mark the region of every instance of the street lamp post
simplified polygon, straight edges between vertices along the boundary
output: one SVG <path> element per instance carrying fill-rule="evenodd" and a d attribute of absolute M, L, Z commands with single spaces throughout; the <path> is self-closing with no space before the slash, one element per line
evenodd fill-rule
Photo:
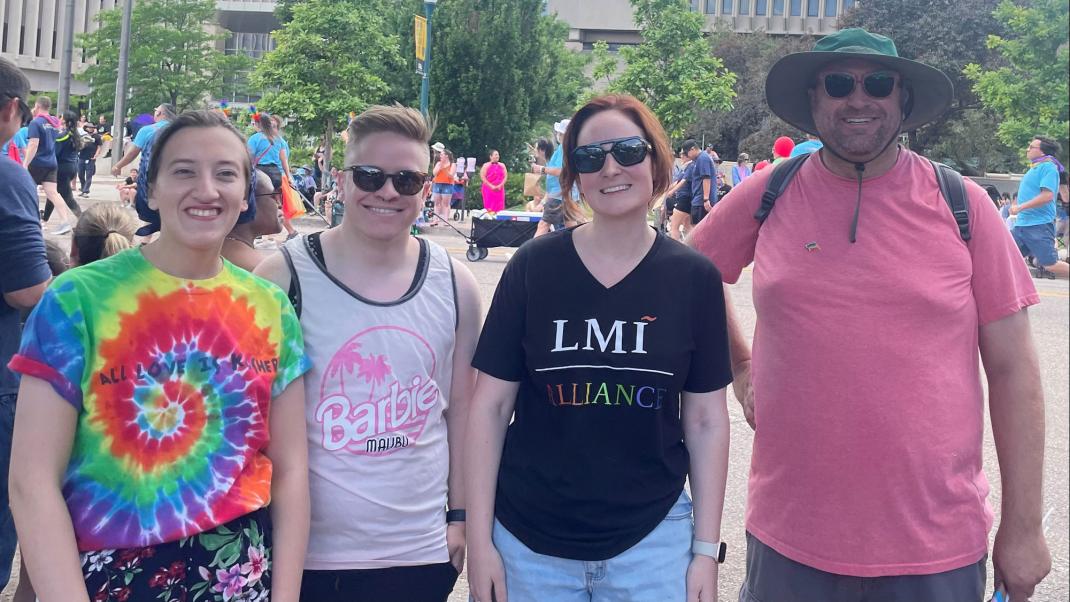
<path fill-rule="evenodd" d="M 126 111 L 128 57 L 129 53 L 131 23 L 134 0 L 125 0 L 122 13 L 119 55 L 113 116 L 113 140 L 112 167 L 120 161 L 124 152 L 123 136 Z"/>
<path fill-rule="evenodd" d="M 425 51 L 425 58 L 423 68 L 423 73 L 421 82 L 420 103 L 420 109 L 423 115 L 427 116 L 429 112 L 429 78 L 432 54 L 431 47 L 432 16 L 437 0 L 425 0 L 424 6 L 426 22 Z"/>

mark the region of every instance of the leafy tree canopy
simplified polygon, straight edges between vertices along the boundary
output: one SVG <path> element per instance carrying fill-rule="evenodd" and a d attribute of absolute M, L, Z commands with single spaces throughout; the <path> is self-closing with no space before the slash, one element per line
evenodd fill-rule
<path fill-rule="evenodd" d="M 536 128 L 569 115 L 587 82 L 583 74 L 584 57 L 565 48 L 568 26 L 552 15 L 543 14 L 543 0 L 441 0 L 434 12 L 432 22 L 432 63 L 430 77 L 430 111 L 436 118 L 439 128 L 435 136 L 455 152 L 484 159 L 490 149 L 498 149 L 505 160 L 517 167 L 527 155 L 525 144 L 537 133 Z"/>
<path fill-rule="evenodd" d="M 228 34 L 209 34 L 208 25 L 214 21 L 216 8 L 213 0 L 139 0 L 132 11 L 130 47 L 128 62 L 129 110 L 131 114 L 147 112 L 162 102 L 172 103 L 179 110 L 201 106 L 207 96 L 220 94 L 224 86 L 224 77 L 249 67 L 249 58 L 242 56 L 228 56 L 215 49 L 216 43 Z M 98 12 L 96 31 L 79 35 L 78 43 L 89 59 L 96 60 L 78 78 L 92 83 L 91 99 L 98 112 L 113 112 L 118 65 L 121 22 L 121 8 Z"/>
<path fill-rule="evenodd" d="M 995 10 L 995 18 L 1006 24 L 1006 36 L 993 35 L 988 38 L 988 47 L 1000 56 L 1001 64 L 988 70 L 978 64 L 971 64 L 965 69 L 966 76 L 975 84 L 973 88 L 985 106 L 1000 117 L 997 137 L 1012 148 L 1023 149 L 1033 135 L 1047 135 L 1062 143 L 1065 152 L 1070 134 L 1070 105 L 1067 100 L 1070 93 L 1067 74 L 1070 67 L 1070 49 L 1067 44 L 1070 33 L 1070 4 L 1065 0 L 1035 0 L 1022 7 L 1005 0 Z"/>
<path fill-rule="evenodd" d="M 678 138 L 695 122 L 697 113 L 702 110 L 729 110 L 732 105 L 736 76 L 725 68 L 720 58 L 713 55 L 702 31 L 704 22 L 702 15 L 690 11 L 686 0 L 630 0 L 634 10 L 634 21 L 641 31 L 643 41 L 639 45 L 620 48 L 619 54 L 625 65 L 623 71 L 609 86 L 609 91 L 628 93 L 643 101 L 658 117 L 670 138 Z M 599 76 L 608 76 L 610 66 L 603 60 L 595 66 Z"/>

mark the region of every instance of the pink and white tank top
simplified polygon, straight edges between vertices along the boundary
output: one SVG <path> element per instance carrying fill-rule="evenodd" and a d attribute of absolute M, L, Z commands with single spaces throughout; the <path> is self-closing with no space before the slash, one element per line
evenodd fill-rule
<path fill-rule="evenodd" d="M 457 318 L 455 286 L 450 258 L 441 246 L 421 239 L 420 259 L 412 285 L 401 299 L 386 304 L 363 298 L 329 275 L 315 234 L 290 241 L 285 246 L 300 297 L 300 321 L 313 367 L 305 376 L 311 500 L 311 527 L 305 569 L 316 570 L 369 569 L 448 562 L 445 513 L 449 460 L 445 414 L 449 398 Z"/>

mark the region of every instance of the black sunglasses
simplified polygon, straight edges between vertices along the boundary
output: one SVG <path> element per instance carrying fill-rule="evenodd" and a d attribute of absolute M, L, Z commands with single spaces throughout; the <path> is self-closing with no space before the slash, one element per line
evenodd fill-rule
<path fill-rule="evenodd" d="M 578 173 L 594 173 L 602 170 L 607 155 L 612 154 L 616 162 L 623 167 L 633 166 L 642 162 L 652 150 L 651 145 L 645 140 L 638 136 L 607 140 L 577 147 L 570 152 L 571 163 Z M 612 144 L 608 151 L 603 148 L 606 144 Z"/>
<path fill-rule="evenodd" d="M 404 170 L 392 174 L 388 174 L 380 168 L 372 166 L 361 165 L 344 168 L 344 171 L 352 171 L 354 184 L 360 189 L 367 192 L 374 192 L 380 190 L 385 184 L 388 178 L 392 181 L 393 187 L 400 195 L 407 196 L 416 195 L 421 191 L 428 175 L 420 171 Z"/>
<path fill-rule="evenodd" d="M 5 93 L 3 96 L 8 99 L 13 99 L 18 101 L 18 106 L 21 118 L 21 125 L 24 126 L 28 124 L 33 118 L 32 112 L 26 102 L 20 96 L 13 96 Z"/>
<path fill-rule="evenodd" d="M 861 81 L 865 93 L 873 98 L 887 98 L 893 91 L 896 84 L 896 77 L 892 72 L 884 71 L 878 71 L 864 76 Z M 824 87 L 827 94 L 833 98 L 845 98 L 852 93 L 858 80 L 854 75 L 846 73 L 829 73 L 824 76 Z"/>

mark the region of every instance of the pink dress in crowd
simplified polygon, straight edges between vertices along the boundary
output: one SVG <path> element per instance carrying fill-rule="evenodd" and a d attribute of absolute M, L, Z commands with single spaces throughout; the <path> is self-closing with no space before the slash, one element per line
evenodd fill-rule
<path fill-rule="evenodd" d="M 481 189 L 485 210 L 496 213 L 504 210 L 505 206 L 505 192 L 504 188 L 497 190 L 491 190 L 488 184 L 499 185 L 505 180 L 505 170 L 503 166 L 500 162 L 493 162 L 488 165 L 486 172 L 486 176 Z"/>

